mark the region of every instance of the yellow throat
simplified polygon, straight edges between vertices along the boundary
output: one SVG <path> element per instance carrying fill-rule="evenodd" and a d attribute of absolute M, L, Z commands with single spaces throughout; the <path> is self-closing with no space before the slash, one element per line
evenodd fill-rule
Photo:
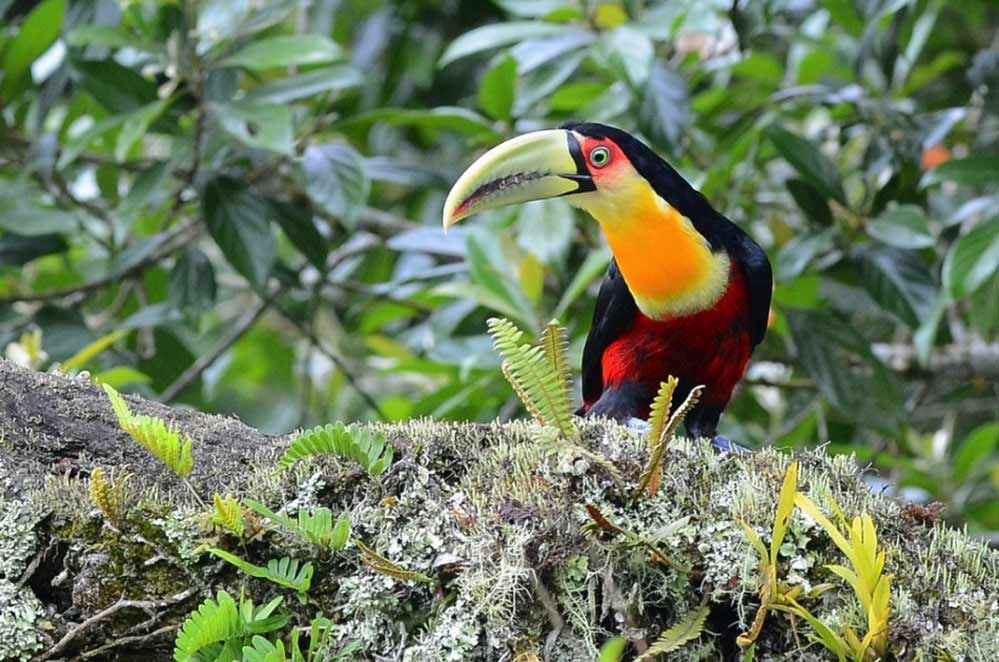
<path fill-rule="evenodd" d="M 709 308 L 722 296 L 728 283 L 730 263 L 725 252 L 714 253 L 705 237 L 696 230 L 691 222 L 657 194 L 643 177 L 633 177 L 624 187 L 616 187 L 612 195 L 595 192 L 569 197 L 568 201 L 588 212 L 599 222 L 626 283 L 642 313 L 657 320 L 686 315 Z"/>

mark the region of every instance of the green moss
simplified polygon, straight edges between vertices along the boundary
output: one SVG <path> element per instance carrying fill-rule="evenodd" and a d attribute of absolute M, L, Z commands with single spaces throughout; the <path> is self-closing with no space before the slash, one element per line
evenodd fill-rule
<path fill-rule="evenodd" d="M 736 521 L 742 519 L 768 541 L 777 494 L 790 457 L 774 450 L 720 456 L 706 444 L 677 440 L 669 450 L 659 494 L 633 501 L 627 487 L 637 482 L 647 454 L 644 439 L 615 424 L 581 421 L 583 452 L 533 424 L 461 425 L 419 421 L 377 427 L 401 450 L 391 469 L 377 481 L 333 458 L 311 458 L 278 475 L 273 471 L 276 449 L 262 450 L 241 479 L 246 495 L 289 513 L 321 505 L 350 513 L 353 535 L 404 568 L 436 578 L 430 585 L 381 576 L 359 562 L 355 544 L 318 563 L 309 605 L 288 604 L 305 621 L 320 610 L 334 620 L 333 649 L 358 641 L 369 656 L 454 660 L 508 659 L 522 650 L 547 651 L 552 659 L 590 661 L 602 642 L 615 634 L 650 641 L 705 597 L 744 629 L 755 614 L 759 584 L 756 555 Z M 958 659 L 999 660 L 999 554 L 957 530 L 907 520 L 899 504 L 867 490 L 854 460 L 811 452 L 800 455 L 800 488 L 828 512 L 834 498 L 849 517 L 866 509 L 875 519 L 893 580 L 890 647 L 899 660 L 945 652 Z M 163 596 L 187 587 L 192 572 L 206 584 L 248 594 L 259 603 L 273 596 L 275 588 L 204 556 L 203 546 L 220 542 L 196 509 L 148 494 L 138 497 L 120 533 L 102 524 L 97 513 L 73 514 L 55 498 L 55 534 L 72 540 L 65 564 L 79 588 L 73 598 L 86 616 L 124 594 L 133 597 Z M 814 614 L 830 623 L 863 624 L 855 596 L 823 567 L 843 560 L 818 524 L 797 512 L 780 552 L 781 580 L 807 588 L 830 581 L 835 587 L 807 604 Z M 759 642 L 756 661 L 827 659 L 817 647 L 801 652 L 786 617 L 770 614 Z M 235 551 L 257 564 L 285 555 L 304 559 L 315 552 L 286 531 L 257 535 Z M 610 535 L 586 536 L 586 504 L 594 505 L 621 527 L 656 545 L 674 564 L 651 562 L 647 550 Z M 18 534 L 1 539 L 21 567 L 33 552 L 36 521 L 8 514 L 7 530 Z M 720 654 L 719 638 L 706 634 L 669 660 L 715 660 Z M 110 621 L 107 632 L 119 632 L 125 624 Z M 66 505 L 75 486 L 62 486 Z M 563 623 L 557 637 L 552 635 L 554 622 Z"/>

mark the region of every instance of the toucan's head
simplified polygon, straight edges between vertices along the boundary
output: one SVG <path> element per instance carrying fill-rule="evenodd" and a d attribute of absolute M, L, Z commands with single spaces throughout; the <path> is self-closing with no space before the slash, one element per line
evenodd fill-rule
<path fill-rule="evenodd" d="M 636 196 L 646 197 L 651 190 L 648 179 L 639 172 L 632 160 L 643 163 L 652 158 L 658 159 L 645 145 L 620 129 L 597 123 L 569 123 L 558 129 L 537 131 L 514 138 L 491 149 L 472 164 L 457 181 L 448 196 L 444 208 L 443 223 L 446 228 L 469 216 L 484 211 L 518 203 L 555 197 L 565 197 L 569 203 L 591 212 L 602 223 L 615 217 L 612 210 L 635 201 Z"/>
<path fill-rule="evenodd" d="M 729 263 L 718 239 L 719 224 L 729 224 L 677 172 L 643 143 L 625 131 L 599 123 L 571 123 L 554 130 L 537 131 L 511 139 L 486 152 L 463 173 L 449 193 L 443 211 L 444 229 L 475 213 L 529 201 L 563 196 L 572 205 L 584 209 L 600 223 L 622 274 L 643 313 L 655 317 L 704 309 L 718 299 L 728 279 Z"/>

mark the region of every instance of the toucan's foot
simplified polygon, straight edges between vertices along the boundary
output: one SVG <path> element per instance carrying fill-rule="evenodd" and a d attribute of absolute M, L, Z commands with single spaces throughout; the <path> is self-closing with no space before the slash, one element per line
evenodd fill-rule
<path fill-rule="evenodd" d="M 712 446 L 717 449 L 723 452 L 748 452 L 748 449 L 732 441 L 726 437 L 721 435 L 715 435 L 712 439 Z"/>
<path fill-rule="evenodd" d="M 648 421 L 635 417 L 630 417 L 624 422 L 627 428 L 633 431 L 641 433 L 645 433 L 649 431 L 651 427 Z"/>

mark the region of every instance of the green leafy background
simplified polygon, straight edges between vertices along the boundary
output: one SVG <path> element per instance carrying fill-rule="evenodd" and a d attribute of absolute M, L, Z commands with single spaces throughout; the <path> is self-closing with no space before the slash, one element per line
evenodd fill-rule
<path fill-rule="evenodd" d="M 595 224 L 556 199 L 484 215 L 443 235 L 439 217 L 446 189 L 476 153 L 511 135 L 580 118 L 614 123 L 640 134 L 769 251 L 777 276 L 771 330 L 722 424 L 725 433 L 749 445 L 811 446 L 821 443 L 875 465 L 908 499 L 944 501 L 948 516 L 986 534 L 999 529 L 999 211 L 999 9 L 987 1 L 898 0 L 601 2 L 597 0 L 369 1 L 0 0 L 0 345 L 11 359 L 44 370 L 61 363 L 118 388 L 239 417 L 271 432 L 332 421 L 420 417 L 483 420 L 521 416 L 486 336 L 486 318 L 500 314 L 535 334 L 554 316 L 568 326 L 576 365 L 591 316 L 595 287 L 610 257 Z"/>

